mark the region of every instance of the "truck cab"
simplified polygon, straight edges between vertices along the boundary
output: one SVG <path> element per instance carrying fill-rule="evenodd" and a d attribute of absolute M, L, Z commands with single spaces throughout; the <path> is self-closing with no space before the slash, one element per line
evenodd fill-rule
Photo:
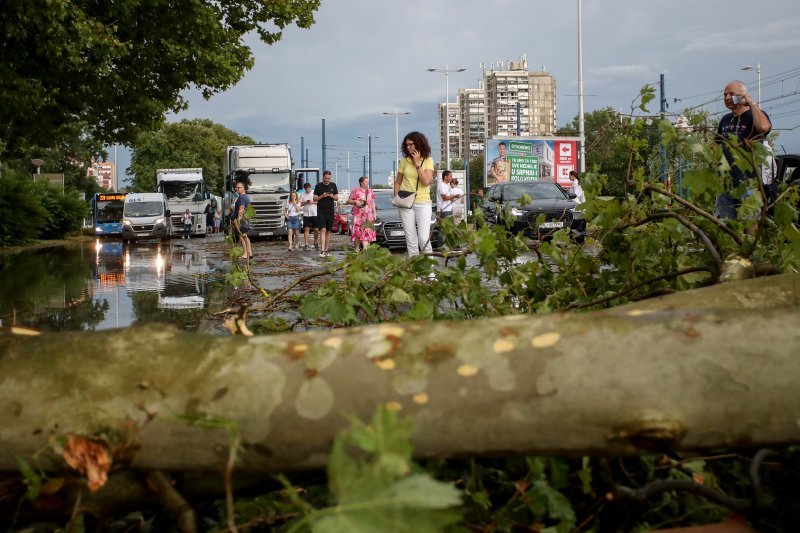
<path fill-rule="evenodd" d="M 284 210 L 284 206 L 294 185 L 291 151 L 288 143 L 255 145 L 229 146 L 226 151 L 224 170 L 223 211 L 226 219 L 231 213 L 236 197 L 234 192 L 236 183 L 244 182 L 255 214 L 250 220 L 250 237 L 282 237 L 288 234 Z"/>
<path fill-rule="evenodd" d="M 126 195 L 123 211 L 122 241 L 128 241 L 142 239 L 155 239 L 168 240 L 171 230 L 170 212 L 166 196 L 162 193 L 130 193 Z"/>
<path fill-rule="evenodd" d="M 202 168 L 175 168 L 171 169 L 156 169 L 157 191 L 166 195 L 172 215 L 172 235 L 181 235 L 183 231 L 183 224 L 182 217 L 185 210 L 189 209 L 192 219 L 192 224 L 190 235 L 206 235 L 206 217 L 205 212 L 211 201 L 211 194 L 205 190 Z"/>

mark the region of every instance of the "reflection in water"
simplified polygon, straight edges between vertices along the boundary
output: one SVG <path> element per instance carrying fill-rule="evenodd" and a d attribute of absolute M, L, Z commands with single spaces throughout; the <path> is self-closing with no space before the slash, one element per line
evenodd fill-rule
<path fill-rule="evenodd" d="M 83 247 L 37 250 L 0 259 L 0 317 L 3 325 L 18 324 L 49 330 L 86 330 L 124 327 L 137 320 L 143 322 L 161 321 L 173 323 L 183 328 L 195 329 L 204 315 L 208 300 L 209 287 L 217 287 L 224 274 L 211 266 L 204 252 L 185 249 L 184 245 L 169 243 L 138 243 L 127 245 L 115 240 L 99 240 Z"/>

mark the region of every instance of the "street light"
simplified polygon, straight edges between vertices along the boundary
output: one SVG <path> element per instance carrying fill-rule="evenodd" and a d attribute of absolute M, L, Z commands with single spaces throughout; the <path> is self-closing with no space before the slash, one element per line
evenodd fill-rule
<path fill-rule="evenodd" d="M 740 68 L 744 71 L 751 70 L 757 70 L 758 100 L 757 102 L 760 107 L 761 99 L 761 71 L 760 62 L 757 62 L 756 67 L 750 65 Z"/>
<path fill-rule="evenodd" d="M 31 163 L 35 166 L 36 166 L 36 175 L 40 174 L 40 168 L 44 163 L 43 159 L 35 158 L 31 159 Z"/>
<path fill-rule="evenodd" d="M 411 112 L 398 112 L 396 107 L 394 112 L 383 112 L 382 115 L 394 115 L 395 119 L 395 125 L 396 141 L 395 145 L 396 151 L 396 159 L 395 174 L 399 166 L 399 124 L 398 117 L 401 115 L 409 115 Z"/>
<path fill-rule="evenodd" d="M 580 171 L 582 175 L 585 171 L 585 129 L 584 106 L 583 68 L 582 24 L 582 0 L 578 0 L 577 10 L 578 18 L 578 85 L 579 107 L 579 115 L 580 161 Z"/>
<path fill-rule="evenodd" d="M 444 118 L 445 118 L 445 138 L 446 142 L 445 163 L 445 170 L 450 170 L 450 145 L 449 140 L 450 136 L 449 127 L 449 72 L 462 72 L 466 70 L 465 68 L 454 69 L 450 70 L 446 64 L 445 69 L 430 68 L 426 71 L 431 72 L 444 73 L 446 82 L 446 102 Z"/>
<path fill-rule="evenodd" d="M 373 138 L 377 139 L 381 137 L 370 135 L 366 136 L 368 140 L 368 154 L 369 164 L 368 169 L 369 187 L 372 188 L 372 182 L 373 184 L 372 175 L 372 140 Z M 359 140 L 365 138 L 364 136 L 358 136 Z"/>

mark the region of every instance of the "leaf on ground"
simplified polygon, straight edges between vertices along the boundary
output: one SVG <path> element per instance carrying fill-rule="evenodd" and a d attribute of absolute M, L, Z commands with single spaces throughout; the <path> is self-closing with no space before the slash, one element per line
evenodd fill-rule
<path fill-rule="evenodd" d="M 304 317 L 309 319 L 324 318 L 335 323 L 342 323 L 346 324 L 355 320 L 355 311 L 353 307 L 339 300 L 335 297 L 321 296 L 314 294 L 309 294 L 303 301 L 300 308 L 300 312 Z"/>
<path fill-rule="evenodd" d="M 63 457 L 69 466 L 86 476 L 89 490 L 94 493 L 105 485 L 112 462 L 111 455 L 103 444 L 81 436 L 69 435 Z"/>

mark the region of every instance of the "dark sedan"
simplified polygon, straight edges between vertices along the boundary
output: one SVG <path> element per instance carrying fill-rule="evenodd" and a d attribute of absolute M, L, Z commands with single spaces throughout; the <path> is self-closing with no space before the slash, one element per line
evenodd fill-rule
<path fill-rule="evenodd" d="M 377 244 L 392 249 L 405 249 L 406 245 L 405 236 L 397 206 L 396 207 L 391 204 L 392 198 L 392 190 L 375 190 L 375 196 L 377 219 L 375 222 L 376 238 Z M 440 245 L 438 231 L 434 226 L 435 220 L 435 214 L 432 217 L 432 246 L 437 249 Z"/>
<path fill-rule="evenodd" d="M 557 231 L 564 228 L 569 229 L 572 236 L 580 241 L 585 237 L 586 225 L 583 213 L 575 210 L 577 203 L 573 201 L 574 196 L 568 193 L 555 182 L 532 181 L 530 182 L 513 182 L 494 185 L 486 192 L 482 208 L 486 221 L 491 224 L 507 224 L 503 216 L 503 212 L 510 214 L 512 219 L 509 229 L 515 233 L 522 233 L 526 236 L 539 240 L 547 238 Z M 522 200 L 527 196 L 527 201 Z"/>

